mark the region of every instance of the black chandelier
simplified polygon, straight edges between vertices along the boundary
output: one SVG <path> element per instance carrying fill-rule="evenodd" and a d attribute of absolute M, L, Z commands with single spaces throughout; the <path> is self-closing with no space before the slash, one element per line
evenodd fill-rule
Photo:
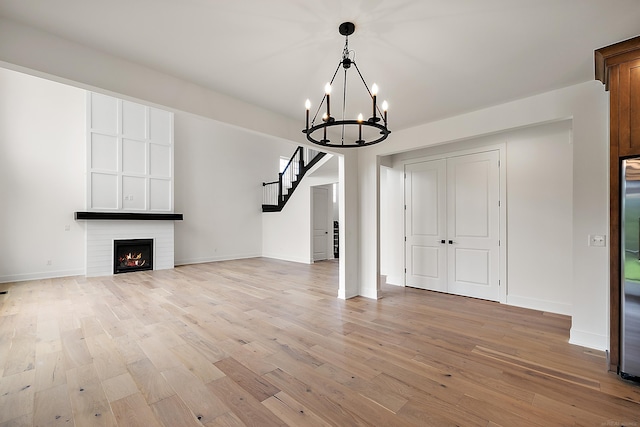
<path fill-rule="evenodd" d="M 339 27 L 339 33 L 345 37 L 345 45 L 342 54 L 342 58 L 337 67 L 330 82 L 325 85 L 325 93 L 310 123 L 310 112 L 311 104 L 309 100 L 306 101 L 306 127 L 302 132 L 306 134 L 306 139 L 315 144 L 328 147 L 342 148 L 361 147 L 376 144 L 386 139 L 390 133 L 387 124 L 387 111 L 388 105 L 386 101 L 381 104 L 382 110 L 377 106 L 377 96 L 378 88 L 375 83 L 369 88 L 362 75 L 354 59 L 350 58 L 350 52 L 348 46 L 348 37 L 354 33 L 355 25 L 350 22 L 344 22 Z M 365 108 L 372 108 L 372 116 L 365 120 L 362 114 L 358 115 L 357 119 L 346 119 L 347 109 L 347 72 L 353 64 L 368 96 L 364 95 L 363 99 L 371 99 L 365 103 L 373 102 L 371 106 Z M 344 78 L 342 88 L 342 115 L 339 120 L 332 116 L 330 103 L 332 88 L 341 66 L 344 70 Z M 324 105 L 325 109 L 320 122 L 316 125 L 316 119 Z M 329 137 L 340 140 L 333 144 Z M 355 108 L 366 106 L 362 104 L 356 104 Z"/>

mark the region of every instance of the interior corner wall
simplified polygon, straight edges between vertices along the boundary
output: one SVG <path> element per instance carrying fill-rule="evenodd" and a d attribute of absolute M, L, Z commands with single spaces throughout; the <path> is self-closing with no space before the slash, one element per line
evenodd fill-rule
<path fill-rule="evenodd" d="M 312 240 L 312 186 L 324 186 L 335 182 L 335 178 L 325 177 L 315 177 L 306 174 L 281 212 L 267 212 L 262 214 L 262 255 L 265 257 L 308 264 L 313 263 Z"/>
<path fill-rule="evenodd" d="M 567 255 L 573 252 L 572 224 L 573 150 L 571 131 L 572 120 L 564 120 L 467 140 L 403 153 L 391 157 L 394 167 L 387 172 L 401 176 L 388 191 L 392 194 L 402 194 L 404 190 L 403 172 L 405 164 L 427 159 L 454 156 L 462 152 L 482 151 L 484 147 L 501 146 L 505 152 L 506 199 L 502 201 L 506 207 L 506 236 L 501 238 L 501 247 L 507 250 L 507 278 L 501 281 L 506 287 L 506 304 L 556 313 L 571 315 L 572 307 L 573 258 Z M 396 251 L 385 255 L 391 258 L 402 257 L 404 250 L 404 200 L 400 198 L 385 208 L 393 212 L 401 212 L 386 227 L 396 230 L 385 237 L 381 223 L 381 241 L 384 237 Z M 389 270 L 389 277 L 400 276 L 400 284 L 404 283 L 404 262 Z"/>
<path fill-rule="evenodd" d="M 184 220 L 175 222 L 175 265 L 254 257 L 262 256 L 262 183 L 277 179 L 280 156 L 290 156 L 297 146 L 279 139 L 269 137 L 202 117 L 182 112 L 176 112 L 174 121 L 175 135 L 175 181 L 174 185 L 175 211 L 184 214 Z"/>
<path fill-rule="evenodd" d="M 85 210 L 85 165 L 86 161 L 85 128 L 86 91 L 80 89 L 13 71 L 0 68 L 0 243 L 0 282 L 7 282 L 84 274 L 84 224 L 74 221 L 74 212 Z"/>
<path fill-rule="evenodd" d="M 516 129 L 571 119 L 572 131 L 573 166 L 571 171 L 573 183 L 571 232 L 572 248 L 568 256 L 572 261 L 572 272 L 570 297 L 572 324 L 570 335 L 570 343 L 603 350 L 609 346 L 608 331 L 609 300 L 608 265 L 608 248 L 588 247 L 588 234 L 608 235 L 608 124 L 607 93 L 598 81 L 590 81 L 576 85 L 396 132 L 386 143 L 373 146 L 359 152 L 359 182 L 376 182 L 381 157 L 418 149 L 481 137 Z M 376 243 L 379 230 L 376 221 L 370 217 L 378 214 L 378 190 L 371 185 L 359 192 L 360 214 L 362 226 L 359 238 L 362 261 L 359 265 L 359 286 L 370 290 L 375 289 L 376 263 L 380 248 Z"/>

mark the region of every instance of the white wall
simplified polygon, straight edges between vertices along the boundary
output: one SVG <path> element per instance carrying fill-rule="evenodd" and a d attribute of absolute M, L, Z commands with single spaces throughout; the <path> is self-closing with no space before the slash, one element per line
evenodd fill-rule
<path fill-rule="evenodd" d="M 380 251 L 392 260 L 400 258 L 402 262 L 393 264 L 388 273 L 393 278 L 400 276 L 400 284 L 404 283 L 403 270 L 404 232 L 403 197 L 404 185 L 403 174 L 405 161 L 447 155 L 453 152 L 475 149 L 485 146 L 505 145 L 506 161 L 502 166 L 506 168 L 506 206 L 506 236 L 502 236 L 503 246 L 507 251 L 507 277 L 501 279 L 502 286 L 506 286 L 506 304 L 570 315 L 572 308 L 573 259 L 572 218 L 573 160 L 571 130 L 571 120 L 539 125 L 493 135 L 411 151 L 390 156 L 394 169 L 382 168 L 385 174 L 393 173 L 400 178 L 387 189 L 387 193 L 401 195 L 393 203 L 386 207 L 381 203 L 381 208 L 396 214 L 388 225 L 381 222 L 381 237 L 397 252 L 388 252 L 383 246 Z M 393 230 L 388 236 L 384 235 L 385 229 Z"/>
<path fill-rule="evenodd" d="M 256 133 L 183 112 L 175 112 L 175 211 L 184 214 L 184 220 L 175 223 L 176 265 L 261 256 L 262 252 L 262 182 L 277 180 L 280 156 L 290 156 L 295 149 L 295 145 L 273 138 L 268 138 Z"/>
<path fill-rule="evenodd" d="M 85 131 L 86 91 L 71 86 L 0 68 L 0 199 L 3 205 L 0 214 L 0 282 L 85 274 L 85 222 L 74 220 L 74 212 L 86 210 L 86 135 Z M 277 175 L 280 155 L 290 155 L 296 146 L 285 141 L 183 112 L 175 112 L 175 212 L 184 213 L 184 221 L 175 222 L 175 262 L 179 264 L 258 256 L 262 254 L 262 182 L 273 180 Z"/>
<path fill-rule="evenodd" d="M 84 274 L 84 225 L 74 221 L 74 212 L 85 210 L 85 110 L 86 104 L 85 91 L 65 85 L 0 68 L 0 282 Z"/>
<path fill-rule="evenodd" d="M 572 315 L 573 257 L 573 232 L 572 228 L 573 208 L 572 198 L 573 184 L 573 149 L 571 137 L 571 121 L 564 121 L 548 125 L 538 126 L 504 135 L 507 139 L 507 246 L 508 254 L 507 303 L 514 305 L 565 314 Z"/>
<path fill-rule="evenodd" d="M 312 198 L 312 186 L 327 186 L 331 196 L 332 188 L 331 184 L 336 181 L 337 177 L 325 176 L 313 177 L 313 170 L 320 168 L 323 163 L 330 160 L 327 156 L 322 159 L 302 180 L 281 212 L 270 212 L 262 214 L 262 255 L 266 257 L 309 264 L 313 263 L 312 242 L 312 224 L 311 220 Z M 332 256 L 332 250 L 328 253 Z"/>
<path fill-rule="evenodd" d="M 607 94 L 599 82 L 591 81 L 577 85 L 397 132 L 387 142 L 358 151 L 359 192 L 361 226 L 359 236 L 361 258 L 359 264 L 359 280 L 361 295 L 378 297 L 377 285 L 379 271 L 378 192 L 380 156 L 480 137 L 529 126 L 571 119 L 573 126 L 573 167 L 571 172 L 573 182 L 571 231 L 572 249 L 569 255 L 572 261 L 572 278 L 570 296 L 572 323 L 570 342 L 599 349 L 608 349 L 608 249 L 587 246 L 587 235 L 592 234 L 608 235 L 608 123 Z"/>

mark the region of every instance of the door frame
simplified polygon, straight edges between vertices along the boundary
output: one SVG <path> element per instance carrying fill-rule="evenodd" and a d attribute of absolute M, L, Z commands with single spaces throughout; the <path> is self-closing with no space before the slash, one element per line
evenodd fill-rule
<path fill-rule="evenodd" d="M 333 194 L 333 184 L 323 184 L 310 187 L 310 255 L 311 263 L 316 262 L 314 248 L 316 237 L 314 232 L 315 208 L 315 199 L 314 194 L 317 189 L 322 189 L 327 191 L 327 198 L 325 202 L 327 210 L 327 221 L 326 225 L 327 229 L 327 233 L 324 238 L 325 244 L 326 258 L 323 260 L 329 260 L 334 259 L 333 246 L 333 206 L 331 202 Z"/>
<path fill-rule="evenodd" d="M 499 302 L 503 304 L 507 302 L 508 289 L 507 274 L 507 244 L 508 246 L 507 225 L 506 158 L 506 142 L 481 146 L 476 148 L 450 151 L 429 156 L 423 156 L 404 160 L 397 163 L 394 167 L 402 168 L 403 173 L 407 165 L 424 162 L 444 159 L 492 151 L 498 151 L 500 164 L 499 171 L 499 197 L 500 201 L 499 212 L 499 223 L 500 237 L 499 260 L 500 264 L 499 271 L 499 281 L 500 285 Z M 403 265 L 406 267 L 407 263 L 406 256 L 406 242 L 403 246 Z M 403 217 L 404 235 L 406 235 L 406 215 Z M 406 268 L 403 274 L 403 286 L 406 286 Z M 403 194 L 403 203 L 406 207 L 407 201 Z M 403 192 L 404 194 L 404 183 L 403 185 Z"/>

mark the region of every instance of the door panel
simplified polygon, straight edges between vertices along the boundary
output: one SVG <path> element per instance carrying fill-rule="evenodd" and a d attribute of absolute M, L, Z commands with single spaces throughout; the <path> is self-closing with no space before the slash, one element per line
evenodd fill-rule
<path fill-rule="evenodd" d="M 328 256 L 327 247 L 328 249 L 328 189 L 320 187 L 313 187 L 312 193 L 313 197 L 313 261 L 327 260 Z"/>
<path fill-rule="evenodd" d="M 448 214 L 448 258 L 449 270 L 448 291 L 456 294 L 499 301 L 499 169 L 498 165 L 499 155 L 498 151 L 448 158 L 447 162 Z"/>
<path fill-rule="evenodd" d="M 406 272 L 406 285 L 421 288 L 492 300 L 499 300 L 499 258 L 500 254 L 499 239 L 500 228 L 499 197 L 499 151 L 486 152 L 418 163 L 405 166 L 405 191 L 406 211 L 405 216 L 406 238 L 405 252 Z"/>
<path fill-rule="evenodd" d="M 419 288 L 440 291 L 447 291 L 446 279 L 447 268 L 446 261 L 446 245 L 441 243 L 446 234 L 446 219 L 443 213 L 446 208 L 446 161 L 442 160 L 431 161 L 405 166 L 405 194 L 406 210 L 405 214 L 406 240 L 405 250 L 406 270 L 406 285 Z"/>

